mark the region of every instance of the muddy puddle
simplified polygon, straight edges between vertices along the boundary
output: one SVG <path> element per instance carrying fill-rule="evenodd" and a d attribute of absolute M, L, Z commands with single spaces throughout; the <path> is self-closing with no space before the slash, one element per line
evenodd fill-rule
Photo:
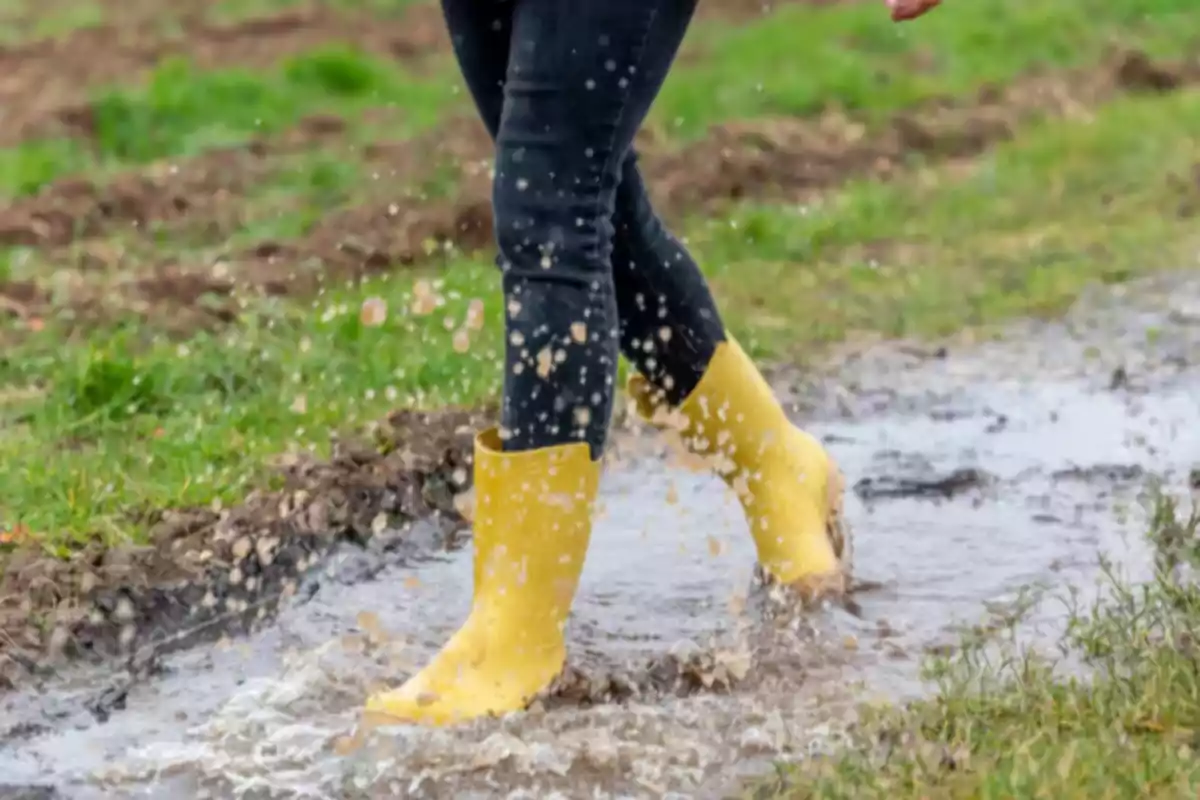
<path fill-rule="evenodd" d="M 1145 486 L 1155 478 L 1183 491 L 1200 454 L 1199 402 L 1200 284 L 1174 276 L 1085 299 L 1065 323 L 1020 325 L 999 341 L 934 350 L 887 346 L 844 358 L 835 373 L 780 384 L 835 453 L 852 482 L 847 511 L 854 532 L 855 608 L 832 607 L 785 625 L 761 621 L 751 592 L 752 551 L 734 500 L 709 478 L 674 468 L 640 444 L 615 461 L 603 486 L 603 504 L 570 633 L 573 680 L 531 712 L 449 731 L 393 727 L 352 738 L 357 709 L 368 690 L 408 675 L 457 624 L 469 605 L 469 548 L 418 559 L 410 549 L 388 552 L 386 535 L 370 551 L 344 551 L 272 627 L 252 637 L 167 657 L 140 680 L 82 670 L 57 684 L 0 698 L 0 785 L 46 787 L 45 797 L 719 797 L 776 758 L 795 758 L 834 745 L 856 701 L 918 693 L 921 653 L 955 642 L 957 628 L 1002 612 L 1029 584 L 1094 586 L 1099 553 L 1115 556 L 1134 577 L 1145 573 L 1149 555 L 1140 543 Z M 1049 637 L 1061 622 L 1061 605 L 1046 601 L 1026 624 Z"/>

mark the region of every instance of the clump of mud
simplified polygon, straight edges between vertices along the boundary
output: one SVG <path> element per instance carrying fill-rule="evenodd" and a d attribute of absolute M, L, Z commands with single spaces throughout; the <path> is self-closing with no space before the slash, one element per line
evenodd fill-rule
<path fill-rule="evenodd" d="M 338 543 L 362 544 L 409 521 L 438 515 L 452 525 L 461 520 L 455 498 L 470 489 L 473 433 L 487 419 L 485 412 L 396 412 L 377 428 L 375 442 L 338 441 L 328 462 L 293 454 L 277 465 L 285 486 L 277 491 L 255 492 L 240 506 L 227 510 L 195 509 L 155 512 L 146 546 L 89 547 L 63 560 L 31 548 L 12 553 L 4 560 L 0 584 L 0 686 L 10 688 L 21 675 L 45 675 L 59 659 L 137 656 L 138 669 L 153 668 L 154 656 L 195 643 L 246 630 L 271 617 L 283 601 L 297 593 L 302 578 Z"/>

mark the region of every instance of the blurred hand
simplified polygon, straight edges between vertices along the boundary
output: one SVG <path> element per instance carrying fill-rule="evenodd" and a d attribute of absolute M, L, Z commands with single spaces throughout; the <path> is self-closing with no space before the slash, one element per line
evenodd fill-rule
<path fill-rule="evenodd" d="M 886 0 L 891 11 L 892 21 L 903 21 L 915 19 L 940 4 L 941 0 Z"/>

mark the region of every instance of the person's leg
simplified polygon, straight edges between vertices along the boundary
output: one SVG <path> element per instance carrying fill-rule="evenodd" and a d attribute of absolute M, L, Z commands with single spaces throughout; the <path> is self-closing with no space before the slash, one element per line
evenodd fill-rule
<path fill-rule="evenodd" d="M 678 431 L 690 451 L 712 457 L 718 472 L 739 493 L 764 571 L 775 580 L 796 586 L 805 595 L 821 595 L 842 588 L 844 536 L 839 524 L 843 485 L 835 463 L 817 440 L 792 425 L 765 380 L 736 342 L 725 335 L 717 309 L 699 268 L 680 242 L 670 235 L 655 214 L 631 151 L 624 163 L 615 212 L 616 230 L 613 272 L 620 311 L 622 350 L 640 372 L 631 381 L 632 392 L 642 414 Z"/>
<path fill-rule="evenodd" d="M 506 305 L 505 387 L 500 430 L 483 432 L 476 443 L 475 600 L 469 618 L 427 667 L 398 689 L 369 699 L 367 712 L 376 717 L 441 724 L 521 708 L 559 674 L 565 655 L 563 632 L 590 537 L 590 516 L 613 399 L 618 347 L 618 321 L 611 272 L 612 217 L 622 161 L 685 32 L 696 0 L 519 0 L 497 3 L 443 0 L 463 71 L 486 119 L 494 107 L 490 87 L 504 47 L 488 33 L 511 23 L 503 106 L 498 129 L 493 205 Z"/>
<path fill-rule="evenodd" d="M 510 56 L 514 9 L 517 0 L 442 0 L 442 8 L 454 52 L 462 75 L 482 121 L 494 140 L 499 129 L 504 101 L 504 86 Z"/>
<path fill-rule="evenodd" d="M 719 344 L 726 339 L 723 323 L 704 276 L 685 246 L 668 231 L 655 213 L 638 167 L 638 153 L 631 147 L 623 163 L 614 216 L 615 233 L 612 266 L 620 319 L 621 351 L 642 376 L 661 391 L 666 402 L 676 406 L 689 396 L 699 383 Z"/>
<path fill-rule="evenodd" d="M 518 0 L 503 116 L 498 136 L 494 197 L 495 223 L 506 297 L 507 345 L 502 425 L 508 450 L 528 450 L 574 441 L 587 441 L 595 458 L 601 455 L 610 421 L 619 346 L 618 314 L 612 276 L 613 216 L 623 163 L 635 134 L 667 74 L 693 13 L 695 0 L 585 0 Z"/>
<path fill-rule="evenodd" d="M 612 266 L 619 320 L 619 341 L 622 354 L 656 385 L 666 391 L 669 402 L 680 403 L 698 383 L 718 344 L 725 339 L 723 324 L 703 276 L 687 249 L 662 225 L 649 202 L 634 149 L 630 147 L 623 161 L 614 205 Z M 494 140 L 499 131 L 504 102 L 504 87 L 509 58 L 515 0 L 493 1 L 481 7 L 479 0 L 443 0 L 443 7 L 462 74 L 483 122 Z"/>

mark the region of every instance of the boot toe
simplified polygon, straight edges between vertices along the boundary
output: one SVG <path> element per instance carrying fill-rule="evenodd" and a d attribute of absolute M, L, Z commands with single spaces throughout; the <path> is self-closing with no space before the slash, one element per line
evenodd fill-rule
<path fill-rule="evenodd" d="M 505 703 L 503 693 L 487 691 L 486 680 L 483 685 L 468 677 L 452 688 L 439 690 L 432 689 L 419 675 L 409 682 L 393 690 L 373 695 L 366 701 L 363 718 L 370 723 L 380 725 L 408 723 L 429 726 L 446 726 L 469 721 L 476 718 L 523 709 L 520 702 Z"/>

